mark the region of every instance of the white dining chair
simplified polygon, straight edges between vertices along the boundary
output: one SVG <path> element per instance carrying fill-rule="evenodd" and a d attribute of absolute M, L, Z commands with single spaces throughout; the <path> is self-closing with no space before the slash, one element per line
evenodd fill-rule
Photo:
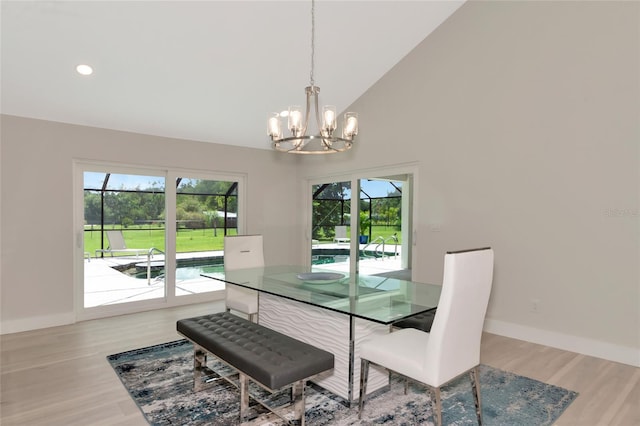
<path fill-rule="evenodd" d="M 493 280 L 494 253 L 491 247 L 447 253 L 444 260 L 444 274 L 441 294 L 434 319 L 429 333 L 413 328 L 406 328 L 384 335 L 379 335 L 362 343 L 360 348 L 361 366 L 361 378 L 359 408 L 359 416 L 361 416 L 365 405 L 368 372 L 370 364 L 378 365 L 407 378 L 428 386 L 432 396 L 432 403 L 435 426 L 442 425 L 442 412 L 440 390 L 442 386 L 469 371 L 478 422 L 482 425 L 482 414 L 478 368 L 480 361 L 480 345 L 484 321 Z"/>
<path fill-rule="evenodd" d="M 263 239 L 263 235 L 240 235 L 236 236 L 224 236 L 224 268 L 225 272 L 231 271 L 244 268 L 264 267 Z M 258 296 L 256 291 L 227 283 L 225 286 L 225 304 L 227 313 L 233 310 L 246 314 L 252 322 L 257 322 L 258 304 Z"/>

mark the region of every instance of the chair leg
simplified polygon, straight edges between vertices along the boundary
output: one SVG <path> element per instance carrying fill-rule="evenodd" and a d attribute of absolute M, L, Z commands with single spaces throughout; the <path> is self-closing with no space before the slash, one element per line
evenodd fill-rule
<path fill-rule="evenodd" d="M 431 393 L 432 399 L 432 404 L 431 402 L 432 407 L 434 423 L 435 426 L 442 426 L 442 414 L 441 397 L 440 388 L 438 387 L 433 388 L 429 387 Z"/>
<path fill-rule="evenodd" d="M 479 369 L 476 365 L 470 372 L 471 383 L 472 387 L 472 391 L 474 398 L 476 413 L 479 426 L 482 426 L 482 411 L 480 390 L 479 373 Z"/>
<path fill-rule="evenodd" d="M 358 417 L 360 420 L 363 411 L 366 397 L 366 390 L 368 379 L 369 361 L 361 357 L 360 383 L 360 391 L 359 404 Z"/>

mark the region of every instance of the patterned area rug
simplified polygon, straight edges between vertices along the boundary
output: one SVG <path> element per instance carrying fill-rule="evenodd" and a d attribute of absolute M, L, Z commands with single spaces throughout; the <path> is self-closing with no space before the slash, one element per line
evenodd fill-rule
<path fill-rule="evenodd" d="M 212 387 L 197 393 L 192 392 L 193 349 L 190 341 L 181 340 L 107 356 L 108 360 L 151 425 L 231 425 L 238 424 L 239 396 L 237 390 L 222 380 Z M 483 409 L 483 420 L 486 425 L 532 426 L 551 425 L 577 396 L 575 392 L 482 365 L 480 371 L 481 394 Z M 428 392 L 414 384 L 405 396 L 403 383 L 393 378 L 390 389 L 369 398 L 361 422 L 357 417 L 357 407 L 347 408 L 340 397 L 335 396 L 314 385 L 308 387 L 306 394 L 306 424 L 312 426 L 337 425 L 431 425 L 432 421 Z M 468 374 L 443 389 L 443 423 L 449 425 L 477 425 Z M 255 385 L 252 392 L 278 406 L 289 398 L 287 391 L 270 395 Z M 209 364 L 215 371 L 224 372 L 221 364 L 209 359 Z M 280 422 L 257 421 L 256 424 L 276 425 Z M 265 411 L 258 405 L 254 407 L 256 416 Z"/>

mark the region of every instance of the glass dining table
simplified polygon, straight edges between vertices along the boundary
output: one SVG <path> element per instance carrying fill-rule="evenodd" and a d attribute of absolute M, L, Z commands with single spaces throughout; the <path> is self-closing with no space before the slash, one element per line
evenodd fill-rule
<path fill-rule="evenodd" d="M 260 324 L 334 353 L 335 357 L 335 369 L 315 377 L 312 381 L 346 400 L 348 404 L 354 403 L 359 391 L 359 343 L 371 336 L 390 332 L 394 323 L 437 307 L 441 286 L 410 281 L 383 276 L 355 274 L 327 270 L 325 264 L 321 269 L 317 267 L 296 265 L 284 265 L 242 269 L 203 276 L 257 291 L 259 304 L 258 320 Z M 370 371 L 367 390 L 373 392 L 388 385 L 388 374 L 382 370 Z"/>

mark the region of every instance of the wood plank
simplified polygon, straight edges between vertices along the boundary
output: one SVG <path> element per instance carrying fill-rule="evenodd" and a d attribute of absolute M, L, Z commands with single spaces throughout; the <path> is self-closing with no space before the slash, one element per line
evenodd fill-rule
<path fill-rule="evenodd" d="M 224 310 L 224 301 L 193 305 L 88 321 L 71 325 L 0 336 L 0 422 L 3 426 L 24 425 L 36 426 L 67 425 L 147 425 L 146 421 L 106 360 L 106 355 L 179 339 L 175 326 L 176 320 Z M 556 426 L 595 425 L 619 426 L 640 425 L 640 369 L 630 366 L 505 337 L 484 333 L 480 360 L 485 364 L 579 392 L 579 396 L 556 422 Z"/>

